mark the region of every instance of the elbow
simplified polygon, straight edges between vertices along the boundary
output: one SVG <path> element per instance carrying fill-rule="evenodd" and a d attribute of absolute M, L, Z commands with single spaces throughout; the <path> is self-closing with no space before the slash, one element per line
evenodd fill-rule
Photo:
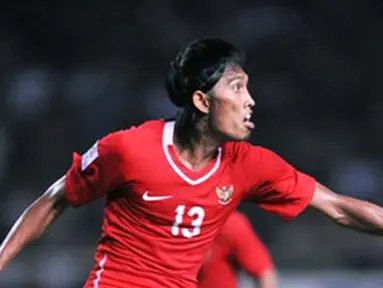
<path fill-rule="evenodd" d="M 328 218 L 334 223 L 340 226 L 345 227 L 352 226 L 353 224 L 353 218 L 351 214 L 349 212 L 348 205 L 348 197 L 338 195 L 331 200 L 334 200 L 328 203 L 328 207 L 325 211 Z"/>
<path fill-rule="evenodd" d="M 36 200 L 27 208 L 26 212 L 27 214 L 42 215 L 47 215 L 51 213 L 53 211 L 56 204 L 56 199 L 51 198 L 45 194 L 41 196 Z"/>
<path fill-rule="evenodd" d="M 334 197 L 333 201 L 329 202 L 328 205 L 329 206 L 326 214 L 327 214 L 328 218 L 336 224 L 342 226 L 348 226 L 350 223 L 351 219 L 347 213 L 346 201 L 345 197 L 340 195 L 336 195 L 336 197 Z"/>
<path fill-rule="evenodd" d="M 68 204 L 65 198 L 58 195 L 58 197 L 52 197 L 47 195 L 43 195 L 36 201 L 35 206 L 40 212 L 40 213 L 44 214 L 48 216 L 48 218 L 56 218 L 62 212 L 67 208 Z"/>
<path fill-rule="evenodd" d="M 343 227 L 347 227 L 352 225 L 352 222 L 350 218 L 346 215 L 342 215 L 332 216 L 330 214 L 329 218 L 332 222 L 338 225 Z"/>
<path fill-rule="evenodd" d="M 348 197 L 344 197 L 343 201 L 338 205 L 340 211 L 331 217 L 334 222 L 339 225 L 345 227 L 349 227 L 359 231 L 369 233 L 382 235 L 383 231 L 383 209 L 376 205 L 369 202 L 356 199 Z"/>
<path fill-rule="evenodd" d="M 381 235 L 383 230 L 383 208 L 369 202 L 346 196 L 344 196 L 334 193 L 324 186 L 318 183 L 311 205 L 314 209 L 315 208 L 326 215 L 336 224 L 366 233 L 377 234 Z"/>
<path fill-rule="evenodd" d="M 312 201 L 311 206 L 321 212 L 325 215 L 333 222 L 338 225 L 343 226 L 349 226 L 352 220 L 348 211 L 349 201 L 349 197 L 337 194 L 333 192 L 324 186 L 318 183 L 316 192 Z"/>
<path fill-rule="evenodd" d="M 37 206 L 41 206 L 42 209 L 46 209 L 55 212 L 60 212 L 66 208 L 68 204 L 67 200 L 65 196 L 65 176 L 64 176 L 58 180 L 50 186 L 46 192 L 35 202 Z"/>
<path fill-rule="evenodd" d="M 37 240 L 43 234 L 46 229 L 53 221 L 59 215 L 59 211 L 56 207 L 57 204 L 53 200 L 48 198 L 44 196 L 39 197 L 32 205 L 28 207 L 24 213 L 23 218 L 25 223 L 29 228 L 31 232 L 30 235 L 30 240 L 33 241 Z"/>

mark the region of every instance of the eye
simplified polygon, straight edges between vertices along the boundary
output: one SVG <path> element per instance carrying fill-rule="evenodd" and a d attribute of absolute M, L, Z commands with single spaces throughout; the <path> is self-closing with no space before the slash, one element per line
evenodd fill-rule
<path fill-rule="evenodd" d="M 236 82 L 238 83 L 234 83 L 233 86 L 233 90 L 235 91 L 239 91 L 243 88 L 243 84 L 240 82 Z"/>

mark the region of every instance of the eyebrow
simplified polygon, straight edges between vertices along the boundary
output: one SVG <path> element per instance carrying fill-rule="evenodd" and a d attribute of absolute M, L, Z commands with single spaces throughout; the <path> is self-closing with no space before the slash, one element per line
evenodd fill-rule
<path fill-rule="evenodd" d="M 244 79 L 244 80 L 248 79 L 248 78 L 247 74 L 243 75 L 239 74 L 241 75 L 235 74 L 237 75 L 230 76 L 232 75 L 228 76 L 228 80 L 227 78 L 228 83 L 230 83 L 236 80 L 240 79 L 240 80 Z"/>

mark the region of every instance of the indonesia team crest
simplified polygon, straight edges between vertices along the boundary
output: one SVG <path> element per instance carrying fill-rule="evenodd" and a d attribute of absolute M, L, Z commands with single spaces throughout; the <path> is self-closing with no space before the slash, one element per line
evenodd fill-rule
<path fill-rule="evenodd" d="M 218 198 L 218 202 L 223 205 L 226 205 L 232 201 L 232 197 L 234 190 L 234 186 L 232 185 L 228 186 L 226 186 L 216 187 L 216 193 Z"/>

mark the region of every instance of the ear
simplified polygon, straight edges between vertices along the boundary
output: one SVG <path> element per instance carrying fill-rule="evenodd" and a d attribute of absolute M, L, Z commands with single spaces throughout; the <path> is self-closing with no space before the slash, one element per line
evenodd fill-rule
<path fill-rule="evenodd" d="M 199 90 L 198 90 L 196 91 L 195 91 L 192 97 L 192 100 L 194 105 L 198 110 L 204 114 L 208 114 L 210 109 L 209 95 Z"/>

